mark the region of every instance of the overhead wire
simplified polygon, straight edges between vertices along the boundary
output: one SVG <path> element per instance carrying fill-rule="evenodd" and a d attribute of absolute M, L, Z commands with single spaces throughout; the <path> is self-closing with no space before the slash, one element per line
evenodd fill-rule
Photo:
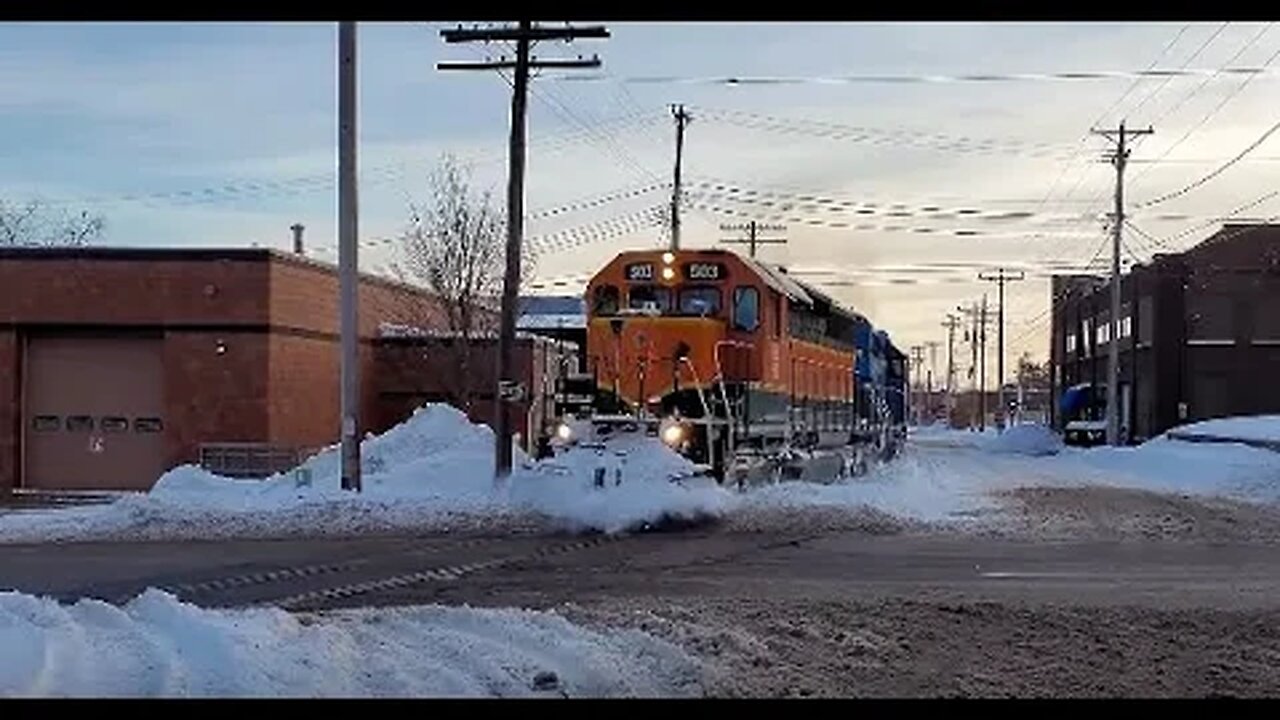
<path fill-rule="evenodd" d="M 1198 122 L 1186 131 L 1178 140 L 1166 147 L 1156 160 L 1162 160 L 1204 124 L 1224 106 L 1250 84 L 1253 76 L 1247 76 L 1242 83 L 1224 97 L 1217 105 Z M 1150 124 L 1155 125 L 1204 89 L 1217 75 L 1213 75 L 1208 77 Z M 1246 43 L 1219 69 L 1219 73 L 1224 72 L 1228 65 L 1254 45 L 1270 30 L 1274 23 L 1268 23 Z M 1136 182 L 1153 169 L 1156 164 L 1152 164 L 1136 174 L 1132 180 Z M 1277 54 L 1273 54 L 1263 67 L 1269 67 L 1275 60 Z"/>
<path fill-rule="evenodd" d="M 1182 63 L 1179 69 L 1185 69 L 1193 60 L 1201 55 L 1222 33 L 1230 25 L 1230 21 L 1220 24 Z M 1094 121 L 1093 126 L 1100 123 L 1123 102 L 1129 91 L 1116 100 Z M 1088 175 L 1086 171 L 1077 176 L 1076 181 L 1063 197 L 1063 200 L 1072 196 Z M 1166 45 L 1152 65 L 1169 52 L 1185 31 L 1185 27 L 1175 36 L 1174 41 Z M 1044 198 L 1046 202 L 1071 165 L 1065 165 L 1062 172 L 1057 177 Z M 1164 82 L 1151 94 L 1138 103 L 1139 107 L 1144 104 L 1169 82 L 1175 74 L 1166 74 Z M 1064 244 L 1052 248 L 1051 252 L 1056 255 L 1066 249 Z M 1092 132 L 1086 132 L 1081 136 L 1080 143 L 1082 144 L 1091 138 Z M 1097 195 L 1088 201 L 1089 206 L 1095 205 L 1099 199 Z M 1142 77 L 1135 79 L 1135 83 L 1140 82 Z M 1042 209 L 1043 203 L 1036 208 Z M 1085 170 L 1091 166 L 1086 164 Z M 1031 239 L 1039 239 L 1037 235 Z M 1131 85 L 1130 90 L 1135 86 Z"/>

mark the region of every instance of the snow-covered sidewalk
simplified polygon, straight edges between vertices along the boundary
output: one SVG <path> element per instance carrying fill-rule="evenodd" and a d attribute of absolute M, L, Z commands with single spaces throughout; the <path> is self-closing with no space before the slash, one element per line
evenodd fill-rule
<path fill-rule="evenodd" d="M 519 697 L 642 697 L 699 695 L 699 665 L 678 647 L 636 630 L 595 630 L 576 625 L 553 613 L 517 610 L 427 607 L 348 611 L 296 616 L 277 609 L 208 610 L 181 603 L 169 595 L 152 589 L 120 608 L 90 599 L 69 606 L 24 594 L 0 592 L 0 697 Z"/>

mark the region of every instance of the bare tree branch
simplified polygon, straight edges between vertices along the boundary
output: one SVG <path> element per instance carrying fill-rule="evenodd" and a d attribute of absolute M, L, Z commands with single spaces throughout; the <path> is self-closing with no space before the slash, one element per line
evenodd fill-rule
<path fill-rule="evenodd" d="M 474 336 L 492 333 L 497 327 L 497 313 L 505 272 L 506 217 L 495 203 L 492 190 L 479 191 L 472 186 L 470 174 L 451 156 L 446 155 L 428 179 L 427 202 L 410 204 L 410 224 L 400 239 L 404 262 L 401 270 L 407 280 L 423 285 L 434 293 L 443 309 L 448 327 L 460 340 L 453 344 L 456 363 L 453 395 L 461 406 L 469 407 L 472 394 L 470 376 L 470 343 Z M 532 275 L 534 259 L 527 247 L 522 256 L 522 279 Z"/>
<path fill-rule="evenodd" d="M 84 246 L 98 238 L 105 228 L 105 218 L 83 211 L 78 215 L 52 209 L 35 200 L 20 204 L 13 203 L 0 199 L 0 247 L 39 246 Z"/>

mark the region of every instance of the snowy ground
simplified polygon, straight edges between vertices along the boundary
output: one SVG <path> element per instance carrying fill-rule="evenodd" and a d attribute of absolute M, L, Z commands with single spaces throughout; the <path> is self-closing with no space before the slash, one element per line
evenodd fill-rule
<path fill-rule="evenodd" d="M 700 694 L 698 664 L 676 646 L 636 630 L 586 629 L 552 613 L 513 610 L 429 607 L 354 611 L 295 616 L 278 609 L 208 610 L 185 604 L 160 591 L 148 591 L 122 608 L 87 599 L 69 606 L 19 593 L 0 593 L 0 697 L 414 697 L 433 696 L 667 697 Z"/>
<path fill-rule="evenodd" d="M 888 516 L 905 522 L 985 527 L 1009 505 L 1008 494 L 1021 488 L 1120 488 L 1273 504 L 1280 500 L 1280 453 L 1238 445 L 1189 443 L 1161 437 L 1135 448 L 1064 448 L 1057 436 L 1036 425 L 1015 426 L 997 435 L 930 427 L 915 429 L 907 453 L 864 477 L 833 484 L 788 482 L 739 494 L 703 479 L 674 482 L 670 478 L 689 475 L 694 467 L 651 438 L 637 438 L 608 452 L 581 447 L 540 463 L 518 454 L 519 467 L 504 487 L 492 485 L 492 433 L 448 406 L 432 405 L 382 436 L 368 438 L 363 446 L 365 489 L 359 496 L 340 490 L 337 452 L 331 449 L 307 461 L 308 485 L 291 473 L 261 480 L 230 480 L 187 466 L 168 472 L 149 493 L 127 495 L 109 505 L 0 515 L 0 542 L 99 539 L 194 538 L 340 535 L 457 529 L 494 530 L 565 528 L 615 532 L 668 519 L 749 518 L 756 523 L 796 523 L 796 515 L 814 511 Z M 1249 417 L 1235 422 L 1258 433 L 1267 423 Z M 595 470 L 604 467 L 604 488 L 595 487 Z"/>

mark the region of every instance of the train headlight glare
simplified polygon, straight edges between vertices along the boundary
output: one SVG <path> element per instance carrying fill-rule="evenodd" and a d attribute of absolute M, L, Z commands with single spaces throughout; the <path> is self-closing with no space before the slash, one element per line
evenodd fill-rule
<path fill-rule="evenodd" d="M 569 441 L 572 437 L 573 434 L 572 429 L 567 423 L 561 423 L 558 427 L 556 433 L 558 438 L 563 441 Z"/>
<path fill-rule="evenodd" d="M 671 446 L 675 446 L 679 444 L 683 438 L 684 430 L 680 425 L 673 424 L 666 427 L 662 430 L 662 438 L 665 443 Z"/>
<path fill-rule="evenodd" d="M 675 276 L 675 271 L 670 267 L 664 267 L 662 271 L 662 276 L 664 280 L 669 281 L 673 280 Z"/>
<path fill-rule="evenodd" d="M 673 263 L 675 258 L 674 254 L 671 252 L 664 252 L 662 256 L 662 260 L 664 264 L 669 265 Z"/>

